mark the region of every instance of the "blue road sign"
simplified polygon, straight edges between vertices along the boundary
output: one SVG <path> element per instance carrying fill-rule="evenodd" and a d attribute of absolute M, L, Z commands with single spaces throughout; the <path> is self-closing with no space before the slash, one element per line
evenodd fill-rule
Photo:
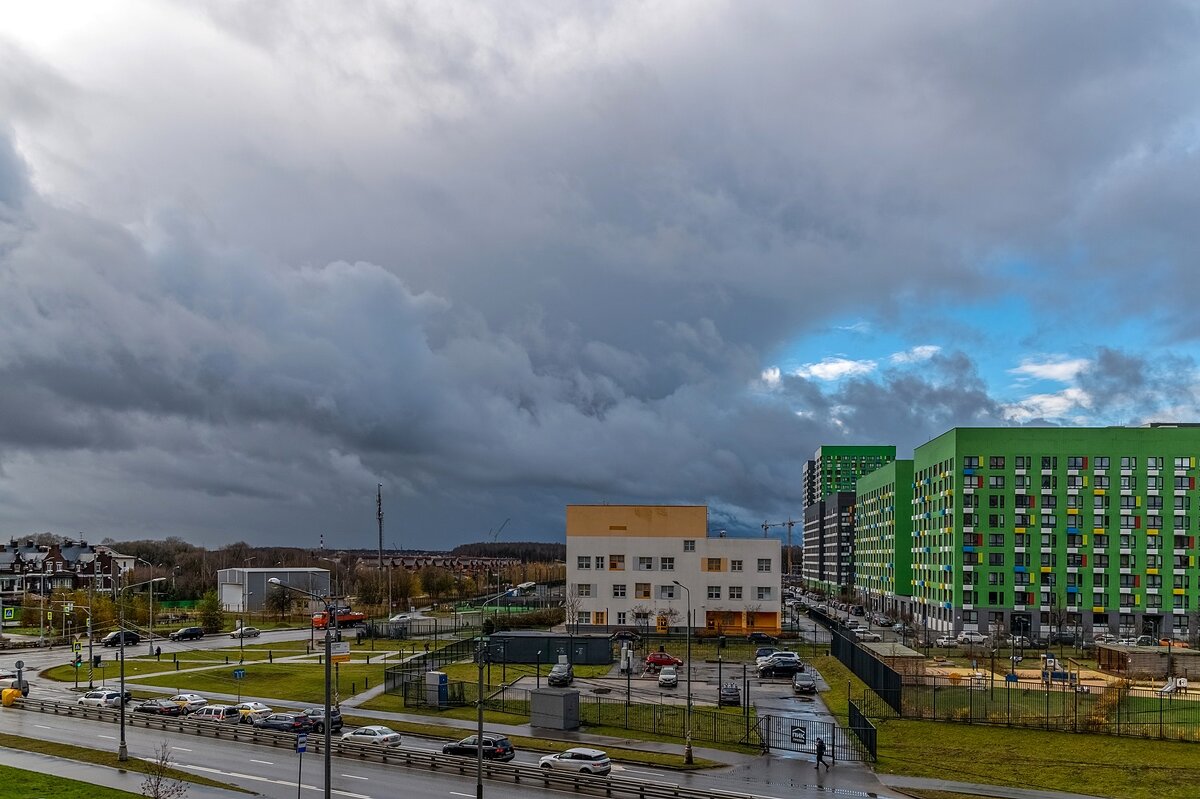
<path fill-rule="evenodd" d="M 296 751 L 301 754 L 306 752 L 306 745 L 308 737 L 306 733 L 301 733 L 297 735 L 296 744 Z"/>
<path fill-rule="evenodd" d="M 241 668 L 233 670 L 233 678 L 237 680 L 242 680 L 245 676 L 245 670 Z"/>

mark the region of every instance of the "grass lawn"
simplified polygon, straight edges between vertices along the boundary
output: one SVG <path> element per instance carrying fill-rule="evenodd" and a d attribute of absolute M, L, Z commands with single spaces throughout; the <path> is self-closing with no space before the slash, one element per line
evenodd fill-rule
<path fill-rule="evenodd" d="M 314 663 L 249 663 L 242 665 L 247 675 L 241 680 L 235 680 L 232 675 L 234 665 L 198 672 L 174 672 L 152 676 L 139 681 L 143 684 L 172 688 L 180 692 L 214 692 L 273 698 L 286 701 L 320 703 L 324 697 L 324 666 Z M 383 680 L 383 665 L 346 664 L 340 667 L 339 692 L 342 697 L 352 696 L 352 683 L 356 691 L 366 690 L 366 679 L 374 686 Z"/>
<path fill-rule="evenodd" d="M 880 772 L 1027 788 L 1075 792 L 1122 799 L 1192 799 L 1200 776 L 1200 749 L 1188 743 L 993 726 L 927 721 L 877 720 L 879 758 L 876 769 Z M 845 724 L 847 682 L 855 696 L 861 696 L 865 686 L 834 658 L 825 657 L 814 663 L 832 689 L 822 694 L 831 711 Z"/>
<path fill-rule="evenodd" d="M 20 797 L 38 797 L 38 799 L 127 799 L 141 795 L 105 787 L 95 786 L 84 782 L 62 778 L 0 765 L 0 781 L 9 795 Z"/>
<path fill-rule="evenodd" d="M 124 762 L 119 761 L 115 751 L 105 751 L 68 744 L 37 740 L 18 735 L 0 733 L 0 745 L 11 749 L 29 751 L 141 773 L 148 773 L 154 765 L 134 757 Z M 246 793 L 248 792 L 236 786 L 189 773 L 178 769 L 168 769 L 166 774 L 172 778 L 198 784 Z M 100 796 L 98 788 L 91 788 L 88 794 L 63 794 L 63 796 Z M 32 796 L 39 795 L 22 792 L 13 793 L 7 790 L 6 783 L 4 796 Z M 122 792 L 114 792 L 114 796 L 127 796 Z"/>
<path fill-rule="evenodd" d="M 42 670 L 39 675 L 56 681 L 74 683 L 77 675 L 81 686 L 86 686 L 88 670 L 85 662 L 77 671 L 72 664 L 65 664 Z M 127 658 L 125 665 L 126 678 L 130 679 L 135 676 L 156 674 L 174 670 L 174 665 L 169 662 L 157 663 L 152 660 L 148 661 Z M 117 662 L 106 660 L 102 668 L 92 669 L 94 684 L 106 683 L 119 680 L 120 668 Z M 186 664 L 181 664 L 181 668 L 187 668 Z"/>

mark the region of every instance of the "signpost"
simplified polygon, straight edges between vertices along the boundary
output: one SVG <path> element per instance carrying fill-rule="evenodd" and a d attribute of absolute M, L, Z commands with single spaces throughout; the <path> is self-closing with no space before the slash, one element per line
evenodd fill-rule
<path fill-rule="evenodd" d="M 299 799 L 301 790 L 301 782 L 303 754 L 305 754 L 308 735 L 305 733 L 298 733 L 296 740 L 296 750 L 298 756 L 297 798 Z"/>
<path fill-rule="evenodd" d="M 241 682 L 245 677 L 246 672 L 244 668 L 238 668 L 233 670 L 232 675 L 238 686 L 238 703 L 241 704 Z"/>

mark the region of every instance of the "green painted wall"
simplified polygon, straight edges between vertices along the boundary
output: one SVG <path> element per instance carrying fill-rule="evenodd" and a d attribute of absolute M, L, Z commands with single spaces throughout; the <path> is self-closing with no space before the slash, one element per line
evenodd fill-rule
<path fill-rule="evenodd" d="M 911 488 L 913 481 L 913 460 L 898 460 L 884 466 L 858 480 L 856 496 L 855 539 L 855 586 L 857 591 L 875 597 L 912 596 L 912 535 Z"/>

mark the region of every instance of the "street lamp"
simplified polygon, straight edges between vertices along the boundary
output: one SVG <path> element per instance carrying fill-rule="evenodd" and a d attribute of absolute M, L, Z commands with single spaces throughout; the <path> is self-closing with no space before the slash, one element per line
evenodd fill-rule
<path fill-rule="evenodd" d="M 691 642 L 691 626 L 690 589 L 677 580 L 672 582 L 685 591 L 686 599 L 686 613 L 687 617 L 686 632 L 687 686 L 685 722 L 686 726 L 686 735 L 684 756 L 686 764 L 693 765 L 693 757 L 691 737 L 692 688 L 691 669 L 692 662 L 690 646 Z"/>
<path fill-rule="evenodd" d="M 123 762 L 128 760 L 128 753 L 125 732 L 125 664 L 124 652 L 125 634 L 123 612 L 123 604 L 118 602 L 119 655 L 120 681 L 120 736 L 118 752 L 118 760 Z M 119 589 L 119 593 L 123 593 L 125 590 L 143 585 L 150 585 L 152 589 L 154 582 L 166 582 L 165 576 L 125 586 Z"/>
<path fill-rule="evenodd" d="M 278 577 L 272 577 L 267 581 L 271 584 L 303 594 L 322 603 L 325 608 L 325 630 L 324 663 L 325 678 L 323 730 L 324 734 L 323 750 L 324 762 L 324 798 L 331 799 L 331 685 L 332 679 L 330 622 L 334 615 L 330 597 L 321 595 L 285 584 Z"/>
<path fill-rule="evenodd" d="M 153 640 L 154 630 L 153 603 L 153 584 L 154 580 L 150 581 L 149 604 L 149 644 L 148 655 L 153 656 L 154 652 L 154 644 Z M 136 561 L 143 563 L 153 570 L 156 567 L 148 561 L 139 557 L 135 557 Z"/>

